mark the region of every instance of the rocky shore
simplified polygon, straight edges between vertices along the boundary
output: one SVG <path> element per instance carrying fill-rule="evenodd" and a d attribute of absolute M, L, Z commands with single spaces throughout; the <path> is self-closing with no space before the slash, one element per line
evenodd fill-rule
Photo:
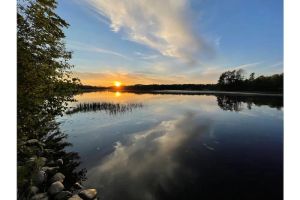
<path fill-rule="evenodd" d="M 90 200 L 97 200 L 97 190 L 95 189 L 84 188 L 80 183 L 76 182 L 69 190 L 65 189 L 64 183 L 65 175 L 59 172 L 64 163 L 63 159 L 59 159 L 55 161 L 51 161 L 47 162 L 47 158 L 42 157 L 39 159 L 43 160 L 45 165 L 38 172 L 33 175 L 33 186 L 30 187 L 31 200 Z M 36 158 L 32 158 L 33 161 Z"/>

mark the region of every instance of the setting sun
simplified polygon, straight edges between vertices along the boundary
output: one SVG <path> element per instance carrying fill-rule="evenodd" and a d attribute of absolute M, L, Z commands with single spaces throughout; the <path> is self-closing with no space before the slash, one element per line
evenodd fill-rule
<path fill-rule="evenodd" d="M 117 81 L 115 81 L 114 84 L 116 87 L 120 87 L 121 86 L 121 82 Z"/>

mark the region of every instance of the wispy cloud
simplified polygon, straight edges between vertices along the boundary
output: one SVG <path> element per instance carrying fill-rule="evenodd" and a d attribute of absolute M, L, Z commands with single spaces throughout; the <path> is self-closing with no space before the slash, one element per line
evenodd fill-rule
<path fill-rule="evenodd" d="M 255 67 L 263 63 L 264 62 L 252 62 L 254 63 L 249 63 L 240 65 L 233 68 L 240 69 L 245 69 Z"/>
<path fill-rule="evenodd" d="M 107 54 L 119 57 L 127 60 L 131 60 L 132 59 L 122 54 L 115 51 L 110 50 L 102 48 L 89 45 L 84 44 L 80 42 L 69 41 L 68 45 L 72 50 L 85 51 L 93 52 L 98 53 Z"/>
<path fill-rule="evenodd" d="M 282 67 L 283 67 L 283 63 L 284 62 L 281 61 L 277 62 L 267 67 L 268 68 Z"/>
<path fill-rule="evenodd" d="M 205 50 L 205 43 L 202 38 L 193 31 L 191 27 L 192 18 L 188 17 L 189 9 L 189 5 L 187 0 L 163 0 L 165 1 L 157 0 L 94 0 L 86 0 L 100 15 L 105 17 L 109 20 L 112 31 L 124 33 L 128 38 L 130 40 L 147 46 L 158 51 L 165 56 L 176 58 L 189 62 L 195 62 L 199 57 L 200 50 Z"/>
<path fill-rule="evenodd" d="M 135 56 L 136 55 L 140 58 L 146 60 L 151 60 L 159 58 L 159 55 L 155 54 L 146 54 L 139 52 L 135 52 Z"/>

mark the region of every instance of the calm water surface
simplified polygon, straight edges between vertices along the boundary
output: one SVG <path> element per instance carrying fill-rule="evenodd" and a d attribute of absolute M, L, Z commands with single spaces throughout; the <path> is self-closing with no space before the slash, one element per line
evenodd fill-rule
<path fill-rule="evenodd" d="M 139 94 L 115 92 L 92 92 L 76 96 L 77 102 L 72 104 L 73 111 L 61 118 L 61 129 L 69 135 L 68 139 L 73 145 L 72 150 L 80 153 L 83 168 L 87 169 L 87 181 L 83 184 L 89 187 L 97 188 L 102 200 L 123 199 L 144 200 L 153 199 L 227 199 L 231 200 L 282 199 L 283 141 L 283 116 L 282 97 L 266 97 L 197 95 Z"/>

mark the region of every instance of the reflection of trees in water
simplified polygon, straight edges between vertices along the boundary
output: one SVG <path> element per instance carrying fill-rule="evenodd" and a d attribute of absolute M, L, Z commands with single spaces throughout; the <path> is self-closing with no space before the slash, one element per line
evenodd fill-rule
<path fill-rule="evenodd" d="M 242 104 L 246 104 L 247 109 L 251 110 L 251 109 L 253 105 L 258 106 L 266 105 L 272 108 L 277 108 L 279 111 L 283 106 L 283 97 L 273 96 L 244 96 L 224 95 L 217 95 L 217 102 L 219 107 L 224 110 L 235 111 L 240 111 L 244 108 Z"/>
<path fill-rule="evenodd" d="M 25 141 L 18 143 L 18 199 L 26 199 L 30 196 L 30 192 L 29 187 L 34 185 L 38 186 L 41 192 L 46 191 L 50 184 L 49 179 L 57 172 L 63 173 L 65 175 L 65 179 L 63 183 L 66 190 L 72 191 L 72 187 L 75 182 L 81 182 L 86 180 L 86 169 L 80 169 L 76 168 L 80 165 L 80 158 L 78 153 L 74 152 L 66 151 L 66 147 L 73 145 L 66 141 L 67 135 L 61 132 L 58 127 L 59 124 L 55 122 L 49 123 L 48 122 L 49 133 L 46 135 L 40 135 L 33 139 Z M 47 172 L 47 179 L 41 183 L 36 183 L 36 179 L 38 172 L 42 171 Z M 63 159 L 63 164 L 59 165 L 56 161 L 59 159 Z M 55 170 L 48 171 L 47 169 L 51 169 L 51 168 Z"/>
<path fill-rule="evenodd" d="M 79 112 L 101 111 L 105 111 L 105 112 L 111 115 L 116 115 L 120 113 L 131 112 L 132 112 L 133 109 L 141 108 L 144 106 L 140 103 L 131 103 L 125 104 L 115 103 L 99 102 L 95 102 L 93 103 L 80 103 L 74 107 L 69 109 L 70 110 L 66 111 L 66 114 L 73 114 Z"/>

